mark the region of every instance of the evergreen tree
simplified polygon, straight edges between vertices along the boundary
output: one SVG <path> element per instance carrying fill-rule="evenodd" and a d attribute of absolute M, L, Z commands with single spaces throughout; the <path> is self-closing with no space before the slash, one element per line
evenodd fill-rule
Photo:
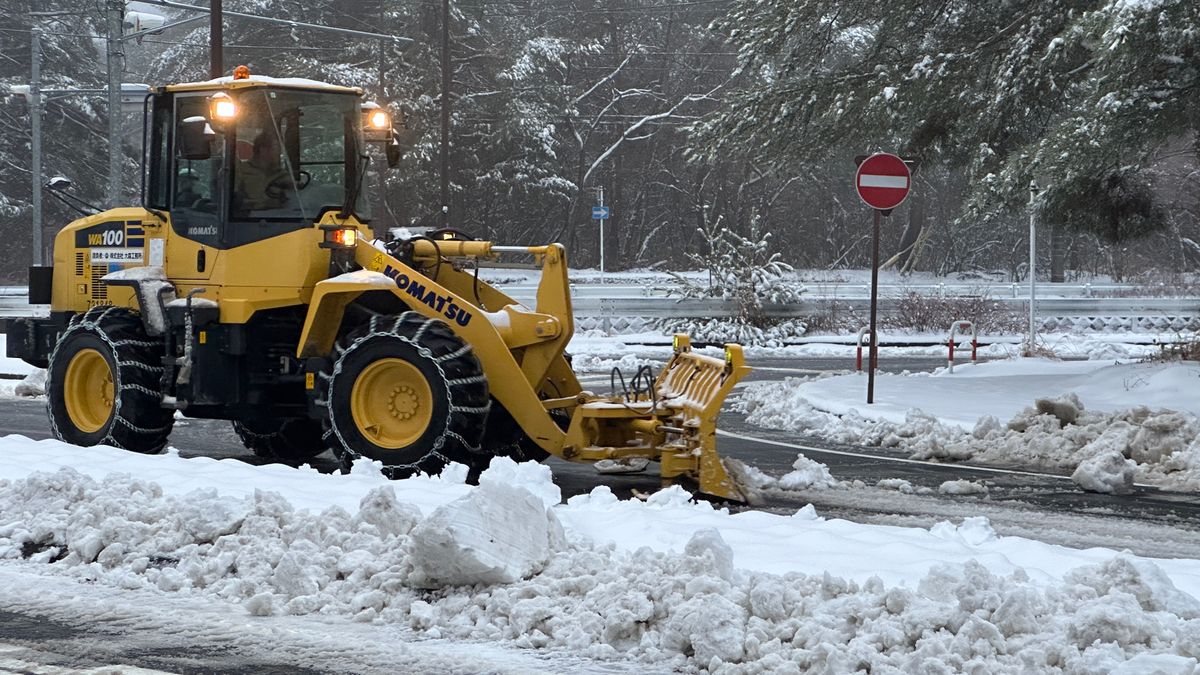
<path fill-rule="evenodd" d="M 942 163 L 971 172 L 966 211 L 973 217 L 998 218 L 1024 202 L 1029 181 L 1036 176 L 1048 184 L 1043 207 L 1047 219 L 1117 240 L 1144 233 L 1163 225 L 1147 170 L 1154 151 L 1170 138 L 1194 133 L 1200 124 L 1196 62 L 1198 7 L 1190 0 L 1132 3 L 1121 0 L 1012 0 L 878 3 L 819 0 L 744 0 L 717 28 L 728 31 L 740 54 L 745 84 L 697 131 L 711 154 L 735 150 L 773 166 L 815 162 L 836 155 L 893 147 L 925 164 Z"/>

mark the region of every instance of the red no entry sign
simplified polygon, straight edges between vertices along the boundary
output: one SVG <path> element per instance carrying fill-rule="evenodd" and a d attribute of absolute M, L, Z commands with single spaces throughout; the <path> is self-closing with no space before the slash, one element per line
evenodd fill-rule
<path fill-rule="evenodd" d="M 856 173 L 855 184 L 860 198 L 869 206 L 878 210 L 890 210 L 900 205 L 909 196 L 911 176 L 908 166 L 900 157 L 889 153 L 877 153 L 867 158 L 860 164 Z"/>

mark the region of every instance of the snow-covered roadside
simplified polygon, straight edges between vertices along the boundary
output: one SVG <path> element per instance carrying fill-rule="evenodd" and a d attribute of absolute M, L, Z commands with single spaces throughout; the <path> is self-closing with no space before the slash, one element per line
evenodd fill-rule
<path fill-rule="evenodd" d="M 0 333 L 0 376 L 8 376 L 0 378 L 0 399 L 17 397 L 38 396 L 44 394 L 45 370 L 33 367 L 18 359 L 5 356 L 7 335 Z"/>
<path fill-rule="evenodd" d="M 345 477 L 283 467 L 250 467 L 240 462 L 139 455 L 102 447 L 84 448 L 11 436 L 0 440 L 0 558 L 23 558 L 69 578 L 111 588 L 220 599 L 258 616 L 315 615 L 404 627 L 424 636 L 489 641 L 564 650 L 597 659 L 636 659 L 657 669 L 702 669 L 734 673 L 897 669 L 924 673 L 938 670 L 1116 672 L 1119 665 L 1191 673 L 1200 655 L 1200 560 L 1149 560 L 1102 549 L 1074 550 L 1014 537 L 998 537 L 982 518 L 925 529 L 873 526 L 820 518 L 810 506 L 789 517 L 753 511 L 731 515 L 672 487 L 644 501 L 619 501 L 603 486 L 562 506 L 546 467 L 498 461 L 476 488 L 463 484 L 464 471 L 455 469 L 442 477 L 386 482 L 368 462 Z M 510 551 L 499 561 L 473 568 L 463 564 L 498 546 Z M 503 573 L 515 573 L 512 583 L 484 583 Z M 437 581 L 440 575 L 456 575 L 457 587 Z"/>
<path fill-rule="evenodd" d="M 1185 394 L 1200 384 L 1200 363 L 1147 363 L 1063 362 L 1041 359 L 1019 359 L 956 368 L 953 374 L 943 369 L 932 374 L 878 375 L 875 405 L 865 405 L 865 377 L 850 375 L 809 381 L 793 380 L 749 385 L 738 404 L 751 424 L 803 433 L 845 443 L 902 449 L 916 459 L 975 460 L 992 464 L 1071 473 L 1084 466 L 1076 480 L 1087 489 L 1109 492 L 1127 491 L 1134 480 L 1172 489 L 1200 490 L 1200 402 Z"/>

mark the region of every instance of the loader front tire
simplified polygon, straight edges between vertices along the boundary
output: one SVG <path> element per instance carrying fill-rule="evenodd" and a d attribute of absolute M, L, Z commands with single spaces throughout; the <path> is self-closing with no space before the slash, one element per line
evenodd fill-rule
<path fill-rule="evenodd" d="M 299 462 L 310 459 L 324 451 L 328 447 L 322 438 L 323 430 L 320 422 L 306 418 L 292 418 L 276 419 L 265 418 L 236 421 L 232 423 L 235 432 L 245 447 L 259 457 L 285 462 Z"/>
<path fill-rule="evenodd" d="M 470 347 L 443 322 L 411 311 L 396 316 L 374 316 L 368 324 L 353 330 L 337 341 L 330 365 L 318 375 L 319 400 L 325 407 L 324 425 L 328 444 L 345 467 L 362 455 L 381 462 L 388 477 L 401 478 L 420 472 L 436 474 L 449 462 L 460 462 L 476 470 L 486 465 L 491 456 L 481 447 L 489 405 L 488 386 L 480 364 Z"/>
<path fill-rule="evenodd" d="M 174 422 L 174 411 L 161 406 L 163 395 L 161 386 L 163 342 L 146 334 L 141 319 L 128 309 L 112 307 L 97 307 L 74 317 L 60 336 L 49 359 L 46 389 L 48 413 L 52 434 L 61 441 L 83 446 L 104 444 L 142 453 L 156 453 L 165 446 Z"/>

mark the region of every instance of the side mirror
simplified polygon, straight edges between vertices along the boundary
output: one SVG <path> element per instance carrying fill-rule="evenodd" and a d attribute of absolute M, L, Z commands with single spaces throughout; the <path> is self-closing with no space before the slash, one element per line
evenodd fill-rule
<path fill-rule="evenodd" d="M 395 168 L 399 165 L 403 152 L 401 147 L 394 134 L 392 139 L 385 147 L 385 157 L 389 168 Z"/>
<path fill-rule="evenodd" d="M 419 138 L 419 133 L 408 124 L 408 116 L 405 115 L 401 123 L 392 128 L 389 141 L 384 148 L 389 168 L 395 168 L 398 164 L 404 153 L 415 146 Z"/>
<path fill-rule="evenodd" d="M 46 189 L 54 191 L 65 191 L 70 189 L 73 183 L 67 178 L 63 176 L 54 176 L 47 181 L 44 185 Z"/>
<path fill-rule="evenodd" d="M 204 116 L 194 116 L 185 119 L 181 122 L 179 128 L 178 151 L 180 158 L 187 160 L 207 160 L 212 156 L 211 143 L 217 136 Z"/>

